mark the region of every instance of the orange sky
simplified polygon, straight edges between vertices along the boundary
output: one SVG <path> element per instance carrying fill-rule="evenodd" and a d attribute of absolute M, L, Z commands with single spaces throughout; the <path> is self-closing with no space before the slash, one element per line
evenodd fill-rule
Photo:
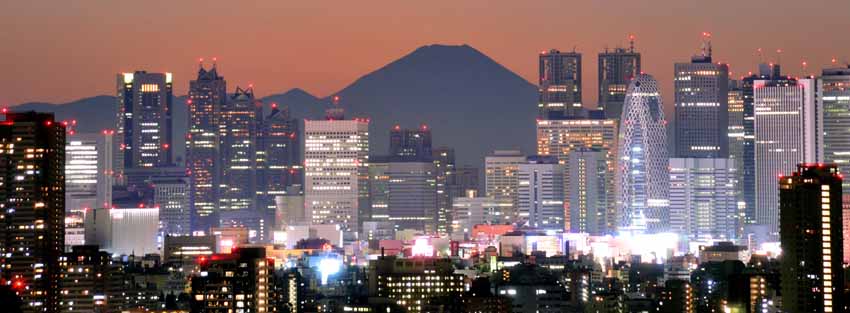
<path fill-rule="evenodd" d="M 260 96 L 300 87 L 320 97 L 340 89 L 358 77 L 428 43 L 469 44 L 534 83 L 537 53 L 544 48 L 576 49 L 584 54 L 585 100 L 589 105 L 596 102 L 596 53 L 606 46 L 624 45 L 628 33 L 636 34 L 638 50 L 643 53 L 644 71 L 657 76 L 663 87 L 662 94 L 668 104 L 671 99 L 673 61 L 685 61 L 698 50 L 701 31 L 713 32 L 715 60 L 729 62 L 736 77 L 756 66 L 755 49 L 762 46 L 774 60 L 776 48 L 782 48 L 782 62 L 789 73 L 799 75 L 804 57 L 814 73 L 836 56 L 840 62 L 850 59 L 850 1 L 778 0 L 693 1 L 689 0 L 572 1 L 562 0 L 516 1 L 401 1 L 397 0 L 361 1 L 151 1 L 4 1 L 0 6 L 0 106 L 30 101 L 65 102 L 92 95 L 113 93 L 115 73 L 140 69 L 174 72 L 176 94 L 184 95 L 199 57 L 215 57 L 231 88 L 252 83 Z"/>

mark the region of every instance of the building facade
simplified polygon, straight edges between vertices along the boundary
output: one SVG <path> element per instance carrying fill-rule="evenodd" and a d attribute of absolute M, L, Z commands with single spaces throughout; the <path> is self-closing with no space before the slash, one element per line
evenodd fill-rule
<path fill-rule="evenodd" d="M 842 217 L 842 179 L 835 164 L 800 164 L 791 175 L 778 177 L 780 206 L 779 213 L 782 254 L 781 269 L 782 307 L 786 312 L 842 312 L 844 303 L 844 270 L 842 266 Z"/>
<path fill-rule="evenodd" d="M 728 96 L 729 70 L 727 64 L 712 63 L 710 43 L 708 47 L 703 47 L 703 55 L 693 56 L 690 63 L 678 63 L 674 64 L 675 136 L 675 156 L 681 158 L 728 158 Z"/>
<path fill-rule="evenodd" d="M 132 73 L 123 73 L 118 75 L 118 111 L 119 115 L 117 129 L 118 134 L 123 140 L 118 147 L 122 154 L 119 161 L 123 162 L 123 168 L 145 168 L 167 166 L 173 162 L 172 155 L 172 114 L 173 110 L 172 81 L 172 73 L 150 73 L 143 71 L 137 71 Z"/>
<path fill-rule="evenodd" d="M 0 260 L 3 279 L 19 287 L 15 290 L 24 302 L 23 312 L 59 312 L 59 288 L 60 273 L 58 260 L 64 250 L 65 240 L 64 220 L 65 216 L 65 126 L 55 121 L 52 113 L 27 112 L 23 113 L 5 113 L 5 120 L 0 125 L 0 172 L 0 239 L 0 253 L 5 254 Z"/>
<path fill-rule="evenodd" d="M 621 230 L 631 229 L 637 231 L 662 232 L 668 228 L 669 166 L 666 131 L 666 123 L 662 106 L 662 101 L 657 82 L 651 75 L 641 74 L 630 83 L 623 109 L 623 117 L 620 122 L 618 144 L 618 163 L 615 180 L 616 204 Z"/>
<path fill-rule="evenodd" d="M 622 114 L 622 109 L 628 85 L 632 79 L 641 73 L 641 53 L 635 52 L 633 41 L 628 49 L 618 48 L 611 50 L 606 49 L 598 55 L 598 107 L 605 112 L 605 117 L 609 119 L 620 119 Z"/>
<path fill-rule="evenodd" d="M 218 210 L 223 211 L 254 210 L 256 206 L 257 182 L 257 143 L 259 128 L 259 119 L 262 115 L 262 103 L 254 98 L 253 88 L 244 89 L 237 87 L 235 92 L 224 105 L 219 120 L 220 156 L 221 174 Z"/>
<path fill-rule="evenodd" d="M 305 205 L 310 215 L 311 222 L 315 224 L 340 224 L 347 233 L 357 233 L 359 224 L 359 215 L 362 206 L 369 204 L 365 199 L 368 194 L 368 181 L 369 121 L 365 119 L 345 119 L 340 112 L 330 112 L 325 120 L 305 120 L 305 143 L 304 147 L 305 179 Z"/>
<path fill-rule="evenodd" d="M 519 202 L 517 223 L 526 224 L 530 227 L 552 230 L 563 230 L 567 219 L 564 203 L 565 198 L 564 177 L 564 166 L 558 163 L 557 158 L 551 157 L 534 156 L 528 157 L 527 162 L 519 165 L 517 171 L 518 186 L 517 191 Z"/>
<path fill-rule="evenodd" d="M 563 52 L 554 49 L 541 52 L 539 56 L 539 102 L 538 104 L 539 116 L 544 118 L 552 112 L 567 115 L 574 109 L 580 109 L 582 106 L 582 87 L 581 54 L 576 52 Z"/>
<path fill-rule="evenodd" d="M 670 158 L 670 201 L 669 205 L 671 230 L 687 241 L 733 240 L 737 238 L 740 221 L 737 204 L 739 191 L 736 182 L 737 175 L 735 161 L 727 158 Z"/>
<path fill-rule="evenodd" d="M 822 123 L 818 113 L 819 109 L 815 100 L 814 79 L 782 79 L 780 80 L 757 80 L 754 84 L 754 128 L 755 132 L 756 196 L 755 211 L 757 224 L 767 225 L 769 237 L 775 238 L 779 229 L 779 195 L 776 191 L 778 186 L 776 177 L 794 171 L 797 164 L 807 162 L 818 162 L 822 160 L 822 146 L 819 142 L 822 130 Z"/>
<path fill-rule="evenodd" d="M 518 150 L 497 150 L 485 157 L 485 196 L 497 199 L 509 199 L 514 207 L 507 213 L 509 218 L 513 221 L 517 218 L 517 210 L 519 206 L 519 200 L 517 191 L 518 187 L 518 175 L 517 177 L 518 166 L 526 162 L 526 157 Z"/>
<path fill-rule="evenodd" d="M 190 81 L 187 101 L 189 118 L 188 133 L 186 137 L 186 167 L 190 176 L 191 196 L 191 208 L 195 221 L 194 230 L 208 231 L 209 227 L 215 226 L 215 215 L 218 200 L 220 175 L 221 176 L 219 146 L 219 121 L 223 107 L 227 101 L 226 82 L 223 76 L 219 75 L 215 65 L 208 71 L 200 64 L 197 79 Z"/>

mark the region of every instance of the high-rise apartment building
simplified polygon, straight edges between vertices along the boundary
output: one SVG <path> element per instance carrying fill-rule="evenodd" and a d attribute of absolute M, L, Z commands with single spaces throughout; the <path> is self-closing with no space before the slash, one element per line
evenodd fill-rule
<path fill-rule="evenodd" d="M 219 197 L 219 184 L 221 172 L 219 148 L 219 127 L 222 110 L 227 100 L 226 83 L 223 76 L 219 76 L 215 64 L 208 70 L 201 65 L 196 80 L 190 81 L 187 104 L 188 104 L 189 128 L 186 140 L 186 167 L 190 177 L 191 195 L 191 209 L 195 220 L 193 226 L 195 230 L 208 231 L 211 226 L 215 226 L 217 219 L 214 215 Z"/>
<path fill-rule="evenodd" d="M 0 256 L 0 274 L 6 281 L 22 287 L 16 290 L 24 303 L 23 312 L 58 312 L 60 299 L 59 288 L 60 274 L 59 259 L 64 250 L 65 186 L 65 126 L 55 121 L 52 113 L 27 112 L 23 113 L 5 113 L 5 120 L 0 125 L 0 176 Z"/>
<path fill-rule="evenodd" d="M 427 161 L 432 160 L 431 131 L 427 125 L 423 124 L 417 129 L 404 129 L 397 125 L 392 128 L 390 132 L 390 141 L 389 156 L 396 160 Z"/>
<path fill-rule="evenodd" d="M 465 290 L 463 275 L 456 273 L 450 259 L 424 258 L 419 258 L 415 260 L 401 259 L 394 256 L 381 256 L 376 260 L 369 261 L 368 289 L 370 297 L 379 297 L 388 298 L 393 301 L 407 312 L 421 312 L 431 298 L 448 296 L 461 293 Z"/>
<path fill-rule="evenodd" d="M 769 238 L 775 238 L 779 230 L 779 195 L 776 191 L 778 186 L 777 176 L 792 172 L 799 163 L 822 161 L 822 145 L 820 144 L 822 128 L 818 105 L 815 100 L 814 79 L 793 79 L 760 80 L 754 81 L 754 118 L 756 181 L 756 201 L 755 205 L 756 223 L 767 226 Z"/>
<path fill-rule="evenodd" d="M 609 119 L 620 119 L 622 114 L 622 109 L 628 85 L 632 79 L 641 73 L 641 54 L 635 51 L 633 37 L 629 49 L 617 48 L 610 50 L 606 49 L 598 55 L 598 107 L 605 112 L 605 117 Z"/>
<path fill-rule="evenodd" d="M 518 150 L 497 150 L 485 157 L 485 193 L 487 197 L 491 197 L 499 200 L 506 199 L 510 200 L 513 206 L 507 213 L 510 220 L 515 221 L 519 204 L 519 200 L 517 191 L 518 187 L 518 180 L 517 171 L 520 164 L 526 163 L 526 157 Z"/>
<path fill-rule="evenodd" d="M 674 68 L 675 126 L 675 156 L 681 158 L 726 158 L 728 154 L 728 96 L 729 70 L 727 64 L 712 63 L 712 59 L 710 42 L 706 41 L 703 46 L 701 55 L 693 56 L 690 63 L 675 63 Z"/>
<path fill-rule="evenodd" d="M 239 248 L 228 254 L 215 254 L 199 263 L 200 273 L 191 279 L 191 312 L 250 312 L 263 313 L 272 311 L 271 293 L 274 265 L 272 260 L 266 258 L 265 248 Z"/>
<path fill-rule="evenodd" d="M 630 83 L 624 104 L 623 115 L 620 122 L 618 144 L 618 163 L 615 182 L 616 204 L 621 230 L 627 230 L 657 232 L 665 231 L 668 227 L 669 165 L 666 131 L 666 123 L 662 106 L 662 100 L 657 82 L 651 75 L 640 74 Z"/>
<path fill-rule="evenodd" d="M 357 233 L 360 221 L 358 216 L 368 204 L 368 179 L 369 123 L 368 119 L 345 119 L 341 108 L 334 108 L 329 110 L 325 120 L 305 120 L 304 162 L 305 166 L 305 205 L 313 224 L 339 224 L 347 234 Z"/>
<path fill-rule="evenodd" d="M 782 254 L 781 269 L 782 307 L 786 312 L 841 312 L 846 299 L 844 289 L 844 270 L 842 266 L 842 179 L 835 164 L 800 164 L 791 176 L 780 176 L 777 180 L 779 184 L 779 217 Z"/>
<path fill-rule="evenodd" d="M 530 156 L 525 163 L 517 165 L 517 177 L 518 185 L 517 192 L 519 205 L 517 222 L 527 224 L 531 227 L 549 230 L 563 230 L 567 216 L 564 205 L 565 196 L 564 179 L 564 166 L 558 162 L 557 158 L 549 156 Z"/>
<path fill-rule="evenodd" d="M 739 217 L 737 203 L 738 187 L 736 180 L 737 175 L 735 161 L 727 158 L 670 158 L 669 220 L 671 231 L 679 234 L 681 238 L 692 241 L 729 240 L 736 239 L 739 225 Z"/>
<path fill-rule="evenodd" d="M 539 56 L 539 102 L 538 104 L 539 116 L 545 118 L 551 113 L 561 115 L 569 115 L 575 109 L 580 109 L 582 106 L 582 97 L 581 54 L 576 52 L 563 52 L 554 49 L 541 52 Z"/>
<path fill-rule="evenodd" d="M 120 160 L 117 156 L 115 161 L 123 162 L 123 168 L 145 168 L 167 166 L 173 162 L 172 155 L 172 115 L 173 111 L 172 80 L 172 73 L 150 73 L 143 71 L 138 71 L 131 73 L 123 73 L 118 75 L 118 119 L 117 132 L 122 141 L 117 146 L 122 153 Z"/>
<path fill-rule="evenodd" d="M 121 264 L 112 260 L 112 255 L 104 251 L 99 250 L 97 245 L 86 245 L 82 246 L 74 246 L 71 252 L 67 253 L 60 258 L 59 262 L 61 269 L 61 312 L 113 312 L 120 311 L 125 302 L 126 290 L 124 284 L 124 274 Z"/>
<path fill-rule="evenodd" d="M 255 209 L 257 177 L 256 167 L 257 163 L 257 143 L 259 127 L 258 119 L 262 116 L 262 102 L 255 99 L 252 87 L 244 89 L 237 87 L 235 92 L 224 105 L 219 120 L 220 156 L 221 174 L 218 211 L 251 210 Z"/>

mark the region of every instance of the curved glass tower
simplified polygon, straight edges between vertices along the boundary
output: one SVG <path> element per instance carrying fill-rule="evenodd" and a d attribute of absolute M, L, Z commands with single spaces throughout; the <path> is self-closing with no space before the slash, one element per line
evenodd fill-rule
<path fill-rule="evenodd" d="M 627 90 L 620 122 L 618 149 L 618 163 L 616 177 L 617 208 L 620 219 L 620 232 L 631 232 L 638 233 L 645 232 L 654 233 L 667 231 L 669 180 L 668 155 L 666 133 L 666 123 L 662 106 L 662 101 L 656 80 L 651 75 L 641 74 L 632 80 Z"/>

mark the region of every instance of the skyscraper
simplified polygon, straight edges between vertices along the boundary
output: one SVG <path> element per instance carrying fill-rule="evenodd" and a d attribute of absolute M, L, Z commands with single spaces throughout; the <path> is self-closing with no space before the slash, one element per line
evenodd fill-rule
<path fill-rule="evenodd" d="M 662 106 L 662 100 L 656 80 L 651 75 L 641 74 L 630 82 L 624 103 L 623 114 L 620 122 L 618 144 L 618 161 L 615 188 L 617 210 L 621 226 L 627 230 L 659 232 L 667 229 L 669 217 L 668 212 L 669 180 L 667 139 L 666 134 L 666 123 Z"/>
<path fill-rule="evenodd" d="M 517 192 L 519 205 L 517 223 L 526 223 L 531 227 L 549 230 L 564 230 L 566 217 L 564 205 L 565 194 L 564 183 L 564 166 L 558 163 L 557 158 L 549 156 L 529 156 L 526 163 L 518 164 L 517 174 L 518 186 Z"/>
<path fill-rule="evenodd" d="M 145 168 L 167 166 L 173 162 L 171 149 L 173 100 L 172 93 L 172 73 L 150 73 L 143 71 L 137 71 L 133 73 L 118 74 L 118 95 L 119 103 L 118 112 L 119 116 L 117 128 L 119 137 L 124 139 L 119 145 L 119 150 L 124 152 L 120 159 L 123 163 L 123 168 Z"/>
<path fill-rule="evenodd" d="M 704 41 L 701 55 L 693 56 L 690 63 L 676 63 L 674 67 L 675 122 L 675 151 L 676 157 L 685 158 L 726 158 L 728 154 L 728 65 L 712 62 L 710 41 Z"/>
<path fill-rule="evenodd" d="M 620 119 L 622 114 L 622 109 L 629 81 L 641 73 L 641 54 L 635 51 L 633 37 L 630 37 L 630 46 L 628 49 L 618 48 L 611 50 L 606 49 L 598 55 L 598 107 L 605 112 L 606 119 Z"/>
<path fill-rule="evenodd" d="M 581 54 L 576 52 L 563 52 L 553 49 L 548 51 L 542 51 L 539 56 L 539 101 L 538 106 L 539 112 L 539 116 L 545 118 L 551 113 L 569 115 L 574 109 L 578 109 L 582 107 L 581 60 Z"/>
<path fill-rule="evenodd" d="M 782 254 L 781 268 L 782 308 L 788 312 L 842 312 L 844 302 L 844 271 L 842 264 L 842 179 L 835 164 L 799 164 L 792 176 L 779 176 L 779 217 Z"/>
<path fill-rule="evenodd" d="M 613 172 L 613 167 L 609 165 L 613 151 L 587 148 L 580 148 L 570 153 L 565 164 L 568 169 L 565 174 L 565 185 L 566 189 L 565 206 L 567 210 L 569 224 L 567 228 L 570 232 L 587 233 L 594 235 L 610 234 L 614 230 L 616 211 L 614 211 Z"/>
<path fill-rule="evenodd" d="M 424 124 L 417 129 L 402 129 L 399 125 L 395 125 L 390 132 L 390 141 L 389 156 L 394 159 L 399 160 L 432 161 L 431 133 L 430 128 Z"/>
<path fill-rule="evenodd" d="M 258 119 L 262 114 L 262 104 L 259 100 L 255 100 L 252 88 L 244 89 L 237 87 L 235 92 L 224 106 L 219 120 L 220 156 L 221 174 L 218 211 L 251 210 L 255 209 L 256 190 L 257 178 L 256 174 L 257 156 L 256 152 L 259 127 Z"/>
<path fill-rule="evenodd" d="M 436 169 L 433 162 L 398 162 L 390 161 L 384 174 L 389 178 L 387 185 L 388 196 L 387 211 L 390 221 L 399 229 L 413 229 L 423 231 L 429 234 L 437 233 L 438 220 L 437 211 Z"/>
<path fill-rule="evenodd" d="M 449 229 L 453 223 L 452 219 L 453 199 L 463 193 L 457 189 L 457 178 L 454 149 L 447 147 L 440 147 L 433 150 L 432 158 L 435 166 L 435 175 L 437 198 L 437 231 L 441 234 L 446 234 L 452 229 Z"/>
<path fill-rule="evenodd" d="M 742 235 L 743 227 L 746 222 L 746 216 L 747 209 L 744 192 L 744 170 L 745 172 L 744 164 L 747 163 L 744 152 L 746 143 L 744 124 L 744 114 L 743 91 L 740 81 L 730 79 L 729 83 L 728 100 L 728 130 L 727 134 L 728 138 L 729 159 L 734 161 L 735 171 L 735 183 L 738 188 L 736 191 L 737 195 L 737 199 L 739 231 Z"/>
<path fill-rule="evenodd" d="M 824 162 L 837 164 L 840 173 L 850 173 L 850 66 L 843 68 L 824 69 L 822 75 L 817 81 L 818 102 L 822 105 L 823 123 L 823 148 Z M 844 183 L 843 187 L 845 203 L 850 203 L 850 181 Z"/>
<path fill-rule="evenodd" d="M 593 221 L 602 223 L 591 227 L 594 231 L 605 232 L 610 232 L 614 230 L 616 224 L 615 219 L 614 175 L 617 162 L 617 149 L 618 123 L 616 119 L 605 118 L 603 111 L 590 111 L 582 109 L 576 111 L 573 115 L 556 119 L 537 120 L 537 154 L 545 156 L 555 156 L 563 166 L 566 172 L 564 185 L 567 204 L 564 205 L 572 212 L 582 215 L 588 208 L 598 214 Z M 604 167 L 601 172 L 596 172 L 598 164 L 589 165 L 577 159 L 575 164 L 570 162 L 571 154 L 575 151 L 583 149 L 596 151 L 601 154 Z M 595 189 L 597 186 L 592 187 L 580 185 L 587 179 L 598 180 L 602 184 L 599 195 L 603 198 L 595 199 L 593 204 L 583 202 L 589 188 Z M 591 165 L 594 175 L 599 177 L 590 178 L 572 175 L 583 169 L 572 168 L 573 165 L 582 167 Z M 584 223 L 577 220 L 575 226 Z M 585 154 L 581 158 L 590 156 Z"/>
<path fill-rule="evenodd" d="M 850 125 L 850 87 L 850 66 L 843 68 L 824 69 L 822 75 L 817 81 L 818 103 L 822 105 L 823 123 L 823 148 L 824 162 L 832 163 L 838 165 L 839 172 L 845 174 L 850 173 Z M 845 224 L 844 257 L 845 262 L 850 262 L 850 182 L 844 182 L 842 186 L 845 211 Z"/>
<path fill-rule="evenodd" d="M 23 113 L 6 113 L 5 120 L 0 125 L 0 175 L 0 253 L 0 273 L 6 281 L 21 287 L 16 290 L 25 304 L 23 312 L 59 312 L 59 288 L 60 275 L 59 258 L 64 251 L 65 183 L 65 126 L 54 121 L 53 113 L 27 112 Z"/>
<path fill-rule="evenodd" d="M 112 162 L 114 145 L 113 138 L 114 130 L 105 130 L 100 133 L 79 133 L 68 131 L 66 135 L 65 160 L 65 183 L 66 247 L 84 244 L 84 231 L 83 222 L 85 218 L 86 211 L 96 208 L 111 207 L 114 178 L 112 174 L 113 166 Z"/>
<path fill-rule="evenodd" d="M 369 204 L 365 199 L 368 195 L 368 179 L 369 119 L 345 119 L 341 108 L 335 107 L 328 110 L 326 120 L 305 120 L 305 149 L 304 153 L 305 175 L 305 205 L 313 224 L 340 224 L 343 230 L 349 235 L 358 233 L 359 213 Z"/>
<path fill-rule="evenodd" d="M 670 158 L 670 201 L 669 206 L 671 230 L 687 240 L 697 241 L 704 240 L 731 240 L 736 238 L 739 222 L 739 217 L 737 206 L 738 186 L 735 181 L 737 176 L 735 162 L 727 158 Z"/>
<path fill-rule="evenodd" d="M 766 225 L 771 238 L 775 238 L 778 232 L 779 202 L 776 177 L 793 171 L 798 163 L 822 161 L 822 145 L 818 142 L 822 128 L 815 99 L 813 79 L 790 79 L 776 80 L 755 80 L 754 85 L 754 117 L 756 180 L 756 223 Z"/>
<path fill-rule="evenodd" d="M 301 146 L 299 142 L 300 132 L 298 124 L 295 118 L 291 117 L 288 107 L 278 108 L 277 104 L 272 103 L 269 115 L 262 120 L 257 145 L 257 207 L 262 210 L 273 210 L 275 206 L 274 198 L 278 196 L 290 195 L 286 190 L 300 190 L 303 183 L 303 167 L 301 161 Z M 291 189 L 291 187 L 298 184 L 299 188 Z"/>
<path fill-rule="evenodd" d="M 208 231 L 209 227 L 216 225 L 217 218 L 213 215 L 218 204 L 219 184 L 221 172 L 220 168 L 219 141 L 219 121 L 222 110 L 227 100 L 226 83 L 223 76 L 218 75 L 215 63 L 208 71 L 200 64 L 196 80 L 190 81 L 187 104 L 188 104 L 189 128 L 186 140 L 186 167 L 190 176 L 191 196 L 191 208 L 194 220 L 193 229 L 198 230 Z"/>
<path fill-rule="evenodd" d="M 499 200 L 508 199 L 512 204 L 511 210 L 507 210 L 506 220 L 513 221 L 517 217 L 516 213 L 519 206 L 519 201 L 517 192 L 518 184 L 517 171 L 520 164 L 526 163 L 526 157 L 518 150 L 497 150 L 485 157 L 485 184 L 486 196 Z"/>
<path fill-rule="evenodd" d="M 749 224 L 756 222 L 756 211 L 755 207 L 756 199 L 756 176 L 755 149 L 755 132 L 754 123 L 755 119 L 754 100 L 754 85 L 755 81 L 759 80 L 780 79 L 780 73 L 781 69 L 779 64 L 767 64 L 761 63 L 758 69 L 759 73 L 750 75 L 742 78 L 741 83 L 741 92 L 743 103 L 743 125 L 744 129 L 743 152 L 742 192 L 745 209 L 745 222 Z"/>
<path fill-rule="evenodd" d="M 150 180 L 154 190 L 154 206 L 161 208 L 159 213 L 161 228 L 163 235 L 179 236 L 191 234 L 190 188 L 189 177 L 155 177 Z"/>

